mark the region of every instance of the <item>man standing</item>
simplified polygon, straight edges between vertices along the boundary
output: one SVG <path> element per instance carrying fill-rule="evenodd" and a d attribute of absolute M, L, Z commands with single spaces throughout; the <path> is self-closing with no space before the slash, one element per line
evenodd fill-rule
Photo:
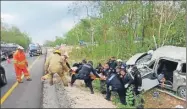
<path fill-rule="evenodd" d="M 27 69 L 28 65 L 28 62 L 27 62 L 25 54 L 23 50 L 25 49 L 21 46 L 18 46 L 17 51 L 13 54 L 14 66 L 15 70 L 18 83 L 23 83 L 22 78 L 21 80 L 22 73 L 23 71 L 24 77 L 28 80 L 26 81 L 31 81 L 32 79 L 31 80 L 30 75 Z"/>

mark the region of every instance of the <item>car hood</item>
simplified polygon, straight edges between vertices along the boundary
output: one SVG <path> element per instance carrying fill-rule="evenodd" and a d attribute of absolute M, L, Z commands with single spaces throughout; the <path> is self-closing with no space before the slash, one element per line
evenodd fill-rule
<path fill-rule="evenodd" d="M 136 54 L 129 59 L 126 63 L 126 65 L 131 65 L 135 64 L 140 57 L 146 53 L 138 53 Z"/>

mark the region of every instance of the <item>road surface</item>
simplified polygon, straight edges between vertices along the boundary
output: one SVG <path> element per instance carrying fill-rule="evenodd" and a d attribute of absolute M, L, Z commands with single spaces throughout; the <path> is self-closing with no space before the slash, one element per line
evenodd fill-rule
<path fill-rule="evenodd" d="M 16 78 L 14 68 L 12 64 L 7 64 L 7 62 L 5 61 L 1 63 L 3 67 L 4 67 L 6 71 L 6 75 L 8 83 L 8 84 L 2 87 L 1 88 L 1 100 L 6 98 L 6 99 L 1 105 L 2 108 L 39 108 L 41 107 L 42 95 L 42 84 L 40 79 L 44 72 L 43 69 L 45 59 L 45 55 L 30 57 L 27 54 L 27 58 L 29 65 L 29 71 L 31 75 L 32 81 L 26 81 L 24 78 L 24 83 L 18 84 L 16 88 L 11 91 L 10 91 L 13 85 L 14 86 L 16 82 Z M 9 94 L 6 93 L 11 93 Z"/>

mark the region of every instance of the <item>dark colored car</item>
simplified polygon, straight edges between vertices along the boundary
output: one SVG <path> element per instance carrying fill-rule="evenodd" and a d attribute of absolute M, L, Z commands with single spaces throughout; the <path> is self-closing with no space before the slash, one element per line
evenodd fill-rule
<path fill-rule="evenodd" d="M 7 84 L 7 81 L 5 72 L 4 68 L 0 65 L 0 86 L 3 86 Z"/>
<path fill-rule="evenodd" d="M 32 44 L 29 46 L 29 53 L 30 57 L 40 55 L 42 54 L 42 49 L 40 45 Z"/>

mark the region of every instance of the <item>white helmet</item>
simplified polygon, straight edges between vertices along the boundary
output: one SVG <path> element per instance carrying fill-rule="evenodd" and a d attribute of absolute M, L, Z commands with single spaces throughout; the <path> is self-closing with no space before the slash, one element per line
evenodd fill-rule
<path fill-rule="evenodd" d="M 122 60 L 121 59 L 117 59 L 117 62 L 122 62 Z"/>
<path fill-rule="evenodd" d="M 19 49 L 23 50 L 25 49 L 21 46 L 18 46 L 17 49 Z"/>

